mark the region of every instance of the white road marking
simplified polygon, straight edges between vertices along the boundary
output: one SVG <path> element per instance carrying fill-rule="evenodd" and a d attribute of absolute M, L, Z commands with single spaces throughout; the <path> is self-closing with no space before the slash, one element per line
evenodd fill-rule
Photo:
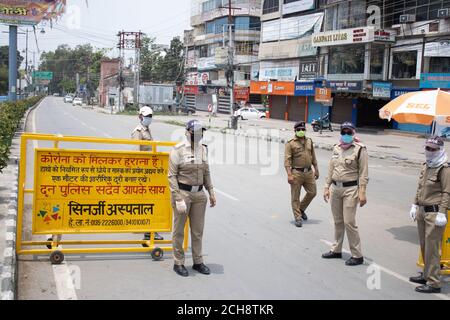
<path fill-rule="evenodd" d="M 53 270 L 56 287 L 57 291 L 58 299 L 61 300 L 78 300 L 75 289 L 73 284 L 74 282 L 67 265 L 64 261 L 61 265 L 53 265 Z"/>
<path fill-rule="evenodd" d="M 214 191 L 234 201 L 238 201 L 240 200 L 222 191 L 215 188 Z"/>
<path fill-rule="evenodd" d="M 390 275 L 412 286 L 416 287 L 418 285 L 409 281 L 409 279 L 391 270 L 376 263 L 377 267 L 381 270 Z M 439 298 L 439 299 L 446 300 L 450 300 L 449 296 L 445 294 L 435 294 L 433 295 Z M 332 246 L 334 244 L 326 240 L 322 239 L 320 241 L 328 245 L 328 246 Z M 365 257 L 365 261 L 366 260 L 370 262 L 375 263 L 374 261 L 369 259 Z M 348 254 L 350 254 L 350 252 L 344 249 L 342 251 Z"/>

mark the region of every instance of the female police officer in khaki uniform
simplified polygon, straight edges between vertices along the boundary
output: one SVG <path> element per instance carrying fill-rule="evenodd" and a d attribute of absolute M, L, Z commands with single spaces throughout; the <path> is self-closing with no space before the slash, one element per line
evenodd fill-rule
<path fill-rule="evenodd" d="M 172 204 L 174 215 L 173 239 L 174 271 L 181 276 L 188 277 L 188 272 L 184 265 L 185 263 L 185 257 L 183 247 L 184 233 L 184 229 L 187 218 L 190 220 L 192 252 L 194 262 L 193 269 L 203 274 L 209 274 L 211 270 L 203 263 L 202 254 L 202 241 L 207 201 L 207 197 L 203 190 L 205 189 L 209 192 L 211 208 L 216 205 L 216 201 L 211 180 L 208 159 L 208 151 L 206 146 L 200 143 L 205 129 L 202 127 L 201 123 L 196 120 L 192 120 L 187 123 L 186 130 L 186 140 L 178 144 L 172 151 L 170 155 L 169 166 L 169 182 L 172 195 Z"/>
<path fill-rule="evenodd" d="M 441 291 L 440 270 L 440 247 L 445 227 L 447 223 L 447 212 L 450 207 L 450 170 L 447 155 L 444 148 L 444 143 L 441 137 L 433 137 L 427 140 L 425 147 L 425 151 L 427 160 L 423 167 L 420 175 L 418 188 L 414 203 L 411 209 L 410 216 L 413 220 L 417 221 L 420 244 L 424 265 L 423 274 L 417 277 L 411 277 L 410 281 L 422 285 L 416 288 L 416 292 L 427 293 L 438 293 Z"/>
<path fill-rule="evenodd" d="M 346 265 L 353 266 L 362 264 L 364 261 L 361 251 L 360 237 L 356 223 L 356 211 L 358 202 L 362 208 L 367 202 L 366 195 L 366 187 L 368 183 L 368 154 L 365 146 L 359 142 L 355 135 L 355 127 L 351 122 L 342 123 L 341 130 L 341 139 L 340 144 L 336 145 L 333 150 L 332 158 L 329 165 L 329 170 L 324 193 L 324 199 L 327 203 L 331 196 L 331 207 L 335 225 L 335 242 L 332 247 L 330 252 L 322 255 L 324 259 L 342 258 L 342 248 L 345 231 L 347 234 L 352 256 L 349 260 L 346 261 Z"/>

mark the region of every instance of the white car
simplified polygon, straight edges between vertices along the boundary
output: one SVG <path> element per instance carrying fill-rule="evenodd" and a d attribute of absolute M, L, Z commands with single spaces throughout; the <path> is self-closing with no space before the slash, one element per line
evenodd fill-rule
<path fill-rule="evenodd" d="M 66 95 L 64 98 L 64 102 L 67 103 L 72 103 L 73 101 L 73 97 L 70 95 Z"/>
<path fill-rule="evenodd" d="M 82 99 L 80 98 L 76 98 L 74 99 L 73 100 L 73 106 L 82 106 L 83 104 Z"/>
<path fill-rule="evenodd" d="M 251 107 L 245 107 L 238 110 L 237 109 L 236 116 L 237 116 L 242 120 L 254 119 L 258 119 L 265 118 L 266 117 L 265 113 L 264 113 L 260 111 L 255 108 Z"/>

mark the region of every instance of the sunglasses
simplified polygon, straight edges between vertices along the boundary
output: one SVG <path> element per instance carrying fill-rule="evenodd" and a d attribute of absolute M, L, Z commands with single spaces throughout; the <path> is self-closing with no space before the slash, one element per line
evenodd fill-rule
<path fill-rule="evenodd" d="M 341 135 L 353 135 L 353 132 L 349 130 L 342 130 L 341 133 Z"/>
<path fill-rule="evenodd" d="M 432 148 L 428 146 L 426 146 L 425 149 L 426 151 L 433 152 L 439 151 L 439 147 L 438 149 Z"/>
<path fill-rule="evenodd" d="M 294 130 L 297 132 L 303 131 L 307 131 L 306 130 L 305 128 L 298 128 Z"/>

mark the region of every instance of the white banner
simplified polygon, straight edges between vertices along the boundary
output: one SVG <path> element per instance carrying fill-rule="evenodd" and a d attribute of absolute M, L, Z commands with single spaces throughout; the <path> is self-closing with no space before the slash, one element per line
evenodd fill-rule
<path fill-rule="evenodd" d="M 315 33 L 320 32 L 322 25 L 324 14 L 321 13 L 314 14 L 274 20 L 273 21 L 263 22 L 262 27 L 262 42 L 266 42 L 293 39 L 305 37 L 309 35 L 311 30 Z"/>
<path fill-rule="evenodd" d="M 185 85 L 207 85 L 207 83 L 209 79 L 209 73 L 203 72 L 205 73 L 197 72 L 191 72 L 186 75 Z"/>
<path fill-rule="evenodd" d="M 261 61 L 260 64 L 259 77 L 259 81 L 268 81 L 272 79 L 276 79 L 278 81 L 294 81 L 296 77 L 299 78 L 299 68 L 300 70 L 299 60 L 286 61 Z"/>
<path fill-rule="evenodd" d="M 300 12 L 313 9 L 315 8 L 315 1 L 313 0 L 298 0 L 290 3 L 284 4 L 283 5 L 283 12 L 282 10 L 283 15 L 298 12 Z"/>
<path fill-rule="evenodd" d="M 441 42 L 436 42 L 426 43 L 425 46 L 425 51 L 424 56 L 427 57 L 450 57 L 450 41 L 439 41 Z"/>
<path fill-rule="evenodd" d="M 343 45 L 348 44 L 373 42 L 375 38 L 374 34 L 375 32 L 374 27 L 363 27 L 359 28 L 345 29 L 340 30 L 330 31 L 313 34 L 312 39 L 312 45 L 316 47 L 325 46 Z"/>

